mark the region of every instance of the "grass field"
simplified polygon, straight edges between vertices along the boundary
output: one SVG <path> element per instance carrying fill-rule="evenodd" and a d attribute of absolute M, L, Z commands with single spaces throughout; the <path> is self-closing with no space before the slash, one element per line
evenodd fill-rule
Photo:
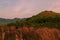
<path fill-rule="evenodd" d="M 60 30 L 55 28 L 46 28 L 48 27 L 42 28 L 37 28 L 29 27 L 31 28 L 25 27 L 16 29 L 13 25 L 13 27 L 8 28 L 4 29 L 6 28 L 1 28 L 0 31 L 1 29 L 0 34 L 0 40 L 60 40 Z"/>

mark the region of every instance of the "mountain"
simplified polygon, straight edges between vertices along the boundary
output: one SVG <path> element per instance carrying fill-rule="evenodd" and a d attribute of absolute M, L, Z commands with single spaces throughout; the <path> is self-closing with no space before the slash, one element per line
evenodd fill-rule
<path fill-rule="evenodd" d="M 7 21 L 4 20 L 4 22 L 11 22 L 13 23 L 9 23 L 6 25 L 10 26 L 15 25 L 17 27 L 24 27 L 22 26 L 31 27 L 43 27 L 56 28 L 60 28 L 60 13 L 58 13 L 51 11 L 43 11 L 37 14 L 38 15 L 33 15 L 33 16 L 29 18 L 20 19 L 14 18 L 16 19 L 11 19 Z M 11 20 L 12 20 L 13 21 L 11 21 Z M 17 21 L 18 20 L 20 21 Z M 15 21 L 16 21 L 16 22 L 15 23 Z"/>
<path fill-rule="evenodd" d="M 33 26 L 38 27 L 53 27 L 60 28 L 60 13 L 58 13 L 51 11 L 43 11 L 39 13 L 38 14 L 33 16 L 28 19 L 27 18 L 28 22 L 30 22 Z"/>
<path fill-rule="evenodd" d="M 60 19 L 60 13 L 58 13 L 51 11 L 43 11 L 39 13 L 38 14 L 33 16 L 30 18 L 29 19 L 29 20 L 33 19 L 31 20 L 35 19 L 33 20 L 38 19 L 36 20 L 40 19 L 49 18 L 53 18 L 54 20 L 55 17 L 59 17 Z"/>
<path fill-rule="evenodd" d="M 54 18 L 55 16 L 60 17 L 60 13 L 58 13 L 51 11 L 43 11 L 39 13 L 36 15 L 31 16 L 33 17 L 27 18 L 21 18 L 23 19 L 18 18 L 10 19 L 0 18 L 0 23 L 9 23 L 14 22 L 18 20 L 23 20 L 34 21 L 32 22 L 37 21 L 38 21 L 38 22 L 44 19 L 49 17 Z"/>
<path fill-rule="evenodd" d="M 36 16 L 43 16 L 48 17 L 49 16 L 60 15 L 60 13 L 58 13 L 51 11 L 43 11 L 41 12 L 36 15 L 33 15 Z M 32 16 L 32 17 L 33 17 L 33 16 Z"/>
<path fill-rule="evenodd" d="M 19 18 L 10 19 L 0 18 L 0 24 L 8 23 L 17 21 L 18 20 L 22 20 Z"/>

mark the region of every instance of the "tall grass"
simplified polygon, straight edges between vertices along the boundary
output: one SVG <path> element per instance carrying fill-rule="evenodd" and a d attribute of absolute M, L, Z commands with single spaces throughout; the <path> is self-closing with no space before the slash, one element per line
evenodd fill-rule
<path fill-rule="evenodd" d="M 60 40 L 60 30 L 55 28 L 46 28 L 48 27 L 40 28 L 36 28 L 36 29 L 32 27 L 25 27 L 16 29 L 14 26 L 9 27 L 11 28 L 1 28 L 0 31 L 1 35 L 0 33 L 0 39 L 3 40 Z"/>

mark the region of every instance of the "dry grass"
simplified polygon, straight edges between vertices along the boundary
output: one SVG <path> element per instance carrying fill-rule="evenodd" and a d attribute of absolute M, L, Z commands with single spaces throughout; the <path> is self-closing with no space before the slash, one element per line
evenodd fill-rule
<path fill-rule="evenodd" d="M 35 29 L 32 27 L 29 28 L 25 27 L 16 29 L 15 27 L 10 27 L 12 28 L 0 29 L 2 33 L 0 36 L 0 39 L 3 40 L 60 40 L 60 30 L 59 30 L 55 28 L 39 28 Z M 5 31 L 4 32 L 4 30 L 5 30 Z M 12 37 L 13 37 L 13 38 L 12 39 Z"/>

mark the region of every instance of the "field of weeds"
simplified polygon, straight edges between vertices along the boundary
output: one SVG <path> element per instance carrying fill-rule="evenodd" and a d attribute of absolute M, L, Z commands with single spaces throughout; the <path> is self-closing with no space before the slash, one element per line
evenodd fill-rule
<path fill-rule="evenodd" d="M 60 40 L 60 30 L 55 28 L 46 28 L 48 27 L 42 28 L 36 28 L 36 29 L 32 27 L 28 27 L 30 28 L 26 27 L 16 29 L 13 25 L 12 27 L 8 28 L 0 28 L 0 40 Z"/>

